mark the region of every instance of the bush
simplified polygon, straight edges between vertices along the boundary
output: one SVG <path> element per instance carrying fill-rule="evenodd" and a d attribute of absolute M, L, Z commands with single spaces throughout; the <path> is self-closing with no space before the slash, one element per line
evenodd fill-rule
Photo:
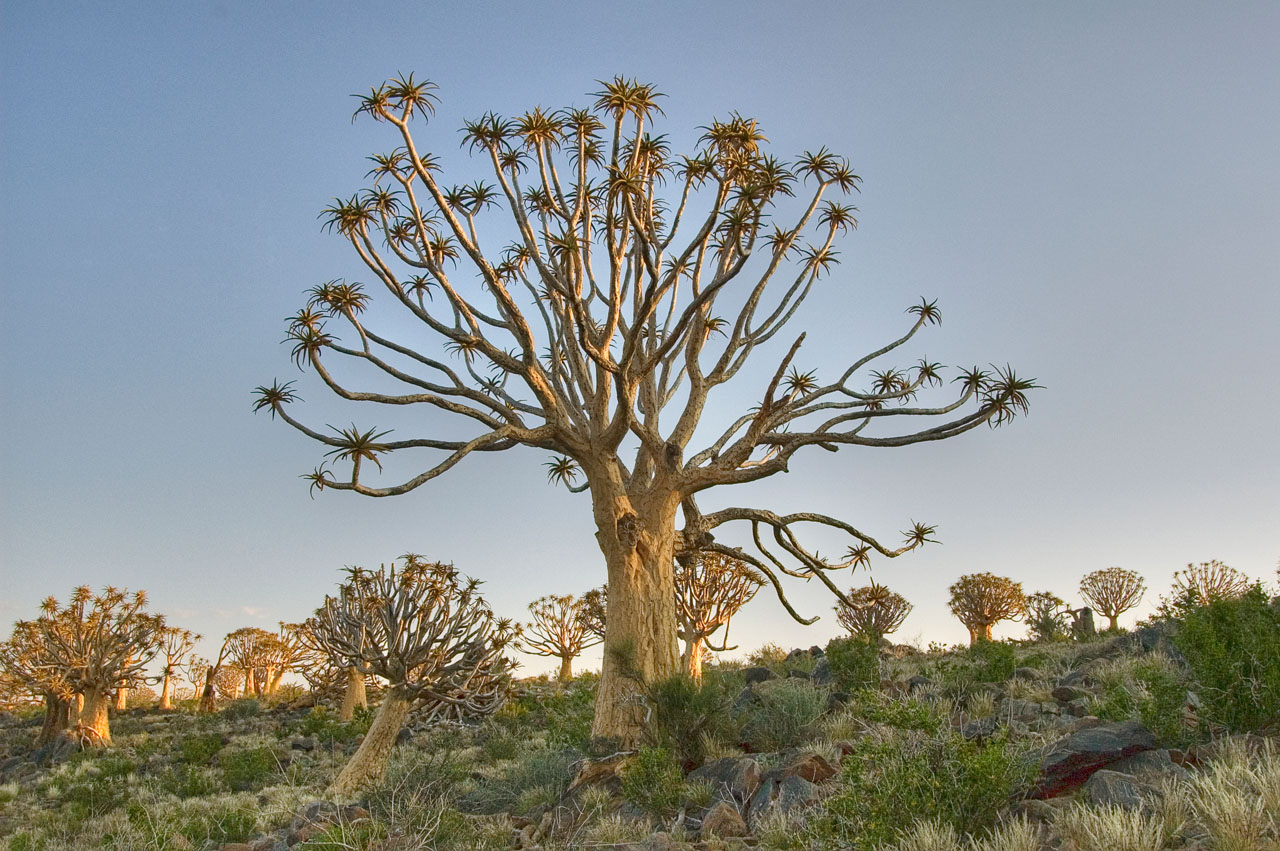
<path fill-rule="evenodd" d="M 200 735 L 192 735 L 183 740 L 179 749 L 179 759 L 186 764 L 196 766 L 209 764 L 217 753 L 223 748 L 225 743 L 221 734 L 212 733 Z"/>
<path fill-rule="evenodd" d="M 242 719 L 258 715 L 261 711 L 261 703 L 255 698 L 242 698 L 231 701 L 224 709 L 221 714 L 226 718 L 231 719 Z"/>
<path fill-rule="evenodd" d="M 983 639 L 971 647 L 965 655 L 972 661 L 977 681 L 983 683 L 997 683 L 1007 681 L 1013 677 L 1016 666 L 1015 650 L 1011 645 Z"/>
<path fill-rule="evenodd" d="M 828 697 L 827 690 L 816 687 L 807 681 L 796 679 L 785 679 L 759 684 L 756 691 L 756 700 L 747 708 L 742 737 L 751 749 L 758 752 L 775 751 L 800 744 L 826 709 Z"/>
<path fill-rule="evenodd" d="M 375 714 L 375 710 L 367 707 L 356 707 L 351 721 L 342 721 L 333 713 L 322 706 L 316 706 L 305 716 L 297 727 L 297 732 L 302 735 L 314 737 L 325 743 L 349 743 L 357 740 L 367 733 Z"/>
<path fill-rule="evenodd" d="M 848 691 L 878 687 L 880 680 L 880 669 L 879 650 L 876 645 L 862 638 L 833 638 L 828 644 L 825 651 L 835 687 L 841 690 Z"/>
<path fill-rule="evenodd" d="M 462 802 L 464 809 L 485 814 L 493 814 L 505 810 L 515 810 L 524 804 L 530 808 L 547 799 L 556 800 L 566 789 L 573 776 L 573 765 L 584 756 L 582 751 L 559 744 L 551 744 L 525 750 L 519 758 L 513 761 L 496 777 L 480 777 L 476 788 L 465 795 Z"/>
<path fill-rule="evenodd" d="M 1152 656 L 1139 659 L 1126 666 L 1129 670 L 1127 678 L 1111 682 L 1104 681 L 1102 695 L 1093 704 L 1094 715 L 1111 720 L 1139 720 L 1152 731 L 1162 746 L 1169 747 L 1187 744 L 1193 738 L 1185 723 L 1184 712 L 1187 701 L 1187 683 L 1172 662 L 1165 656 Z"/>
<path fill-rule="evenodd" d="M 661 817 L 667 817 L 674 814 L 684 795 L 684 787 L 680 765 L 672 754 L 663 747 L 640 747 L 634 760 L 620 772 L 624 799 L 647 813 Z"/>
<path fill-rule="evenodd" d="M 813 838 L 824 847 L 874 848 L 894 841 L 904 824 L 904 812 L 917 819 L 933 819 L 962 833 L 976 834 L 993 826 L 998 813 L 1016 793 L 1025 789 L 1036 771 L 1032 759 L 1010 747 L 1002 735 L 980 744 L 948 730 L 930 734 L 906 733 L 884 738 L 867 736 L 856 743 L 854 752 L 845 757 L 840 792 L 824 801 L 820 812 L 807 826 Z"/>
<path fill-rule="evenodd" d="M 1205 714 L 1210 721 L 1231 731 L 1253 730 L 1280 719 L 1280 608 L 1271 605 L 1260 586 L 1256 585 L 1241 598 L 1212 598 L 1206 605 L 1186 607 L 1174 636 L 1174 644 L 1186 658 L 1199 685 L 1198 693 L 1205 705 Z"/>
<path fill-rule="evenodd" d="M 724 681 L 708 679 L 700 683 L 693 681 L 685 672 L 645 685 L 643 695 L 649 711 L 644 730 L 644 740 L 650 747 L 665 749 L 688 771 L 704 763 L 710 745 L 728 733 L 732 696 L 723 689 Z"/>
<path fill-rule="evenodd" d="M 223 780 L 230 789 L 237 791 L 245 791 L 258 789 L 265 785 L 267 779 L 281 766 L 275 752 L 271 747 L 263 746 L 246 750 L 223 752 L 219 754 L 218 761 L 222 770 Z"/>

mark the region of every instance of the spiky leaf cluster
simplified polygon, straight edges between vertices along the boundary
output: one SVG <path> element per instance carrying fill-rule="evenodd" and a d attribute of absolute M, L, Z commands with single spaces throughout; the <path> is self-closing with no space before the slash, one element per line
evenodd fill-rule
<path fill-rule="evenodd" d="M 877 643 L 886 635 L 895 632 L 903 623 L 913 607 L 904 597 L 882 585 L 874 584 L 853 588 L 835 608 L 838 622 L 852 635 Z"/>
<path fill-rule="evenodd" d="M 1120 614 L 1136 607 L 1141 601 L 1146 589 L 1145 581 L 1137 572 L 1114 566 L 1090 573 L 1082 579 L 1079 589 L 1081 596 L 1086 600 L 1100 613 L 1106 616 L 1114 623 Z"/>

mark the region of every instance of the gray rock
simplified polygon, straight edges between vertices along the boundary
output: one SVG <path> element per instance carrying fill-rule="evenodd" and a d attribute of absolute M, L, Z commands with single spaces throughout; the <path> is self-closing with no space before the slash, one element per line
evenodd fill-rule
<path fill-rule="evenodd" d="M 1082 697 L 1071 701 L 1067 704 L 1066 709 L 1067 713 L 1073 716 L 1082 718 L 1088 716 L 1090 712 L 1092 701 L 1086 697 Z"/>
<path fill-rule="evenodd" d="M 746 823 L 736 806 L 724 801 L 720 801 L 711 807 L 702 820 L 702 833 L 704 838 L 712 835 L 723 838 L 745 836 L 748 831 Z"/>
<path fill-rule="evenodd" d="M 908 679 L 907 682 L 908 690 L 913 690 L 933 684 L 933 680 L 923 675 L 917 674 Z"/>
<path fill-rule="evenodd" d="M 1058 683 L 1059 686 L 1084 686 L 1091 685 L 1092 681 L 1086 672 L 1079 670 L 1069 672 L 1069 673 L 1060 679 Z"/>
<path fill-rule="evenodd" d="M 996 733 L 1000 726 L 998 719 L 993 716 L 965 723 L 960 729 L 961 735 L 968 740 L 982 740 L 990 737 Z"/>
<path fill-rule="evenodd" d="M 754 823 L 774 812 L 788 813 L 819 800 L 818 786 L 796 775 L 780 777 L 777 772 L 771 772 L 763 778 L 759 789 L 751 799 L 749 810 L 750 819 Z"/>
<path fill-rule="evenodd" d="M 1115 806 L 1127 809 L 1139 809 L 1143 803 L 1143 786 L 1137 782 L 1135 778 L 1127 774 L 1108 769 L 1101 769 L 1094 772 L 1084 784 L 1081 791 L 1085 800 L 1097 806 Z"/>
<path fill-rule="evenodd" d="M 1109 766 L 1109 770 L 1123 773 L 1142 779 L 1171 775 L 1184 778 L 1188 773 L 1183 767 L 1174 763 L 1168 750 L 1162 749 L 1142 752 L 1116 762 Z"/>
<path fill-rule="evenodd" d="M 1002 704 L 998 714 L 1003 719 L 1025 723 L 1031 723 L 1037 720 L 1041 714 L 1041 705 L 1037 702 L 1021 699 L 1009 699 Z"/>
<path fill-rule="evenodd" d="M 1014 679 L 1023 680 L 1037 680 L 1041 675 L 1037 669 L 1029 667 L 1017 667 L 1014 671 Z"/>
<path fill-rule="evenodd" d="M 724 757 L 699 767 L 688 775 L 688 780 L 705 782 L 711 785 L 718 800 L 746 804 L 758 790 L 761 784 L 761 771 L 757 761 L 749 757 L 736 758 L 732 757 Z"/>
<path fill-rule="evenodd" d="M 1030 796 L 1037 798 L 1051 798 L 1080 787 L 1096 771 L 1137 753 L 1155 749 L 1155 739 L 1151 731 L 1135 721 L 1101 723 L 1066 736 L 1051 745 L 1042 758 L 1038 778 Z"/>
<path fill-rule="evenodd" d="M 1088 697 L 1088 693 L 1077 687 L 1066 685 L 1060 685 L 1052 690 L 1051 694 L 1054 699 L 1064 704 L 1068 704 L 1075 700 Z"/>
<path fill-rule="evenodd" d="M 768 668 L 761 666 L 747 667 L 743 671 L 745 682 L 749 685 L 778 678 L 778 675 Z"/>
<path fill-rule="evenodd" d="M 810 676 L 811 681 L 816 685 L 827 685 L 831 683 L 832 677 L 829 660 L 825 658 L 821 658 L 816 664 Z"/>

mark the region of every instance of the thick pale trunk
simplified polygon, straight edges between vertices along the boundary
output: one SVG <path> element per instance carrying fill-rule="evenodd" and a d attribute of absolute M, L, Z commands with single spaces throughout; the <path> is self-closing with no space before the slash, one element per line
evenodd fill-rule
<path fill-rule="evenodd" d="M 652 505 L 634 506 L 622 490 L 602 494 L 593 489 L 593 507 L 598 530 L 596 536 L 608 566 L 608 603 L 602 672 L 596 699 L 592 736 L 618 740 L 626 748 L 639 742 L 645 710 L 638 699 L 642 685 L 672 676 L 681 670 L 676 638 L 677 628 L 673 561 L 677 499 L 669 493 Z"/>
<path fill-rule="evenodd" d="M 216 711 L 215 677 L 217 672 L 216 669 L 210 669 L 206 674 L 204 687 L 203 687 L 199 703 L 198 711 L 201 713 L 211 713 Z"/>
<path fill-rule="evenodd" d="M 45 706 L 45 713 L 42 728 L 36 742 L 37 746 L 43 745 L 55 740 L 59 734 L 68 729 L 71 725 L 74 708 L 74 701 L 64 700 L 53 694 L 46 694 L 44 698 Z"/>
<path fill-rule="evenodd" d="M 992 624 L 978 624 L 969 627 L 970 645 L 975 645 L 982 641 L 992 641 Z"/>
<path fill-rule="evenodd" d="M 563 683 L 569 682 L 572 678 L 572 656 L 563 656 L 561 660 L 558 676 L 558 682 Z"/>
<path fill-rule="evenodd" d="M 285 671 L 282 669 L 271 674 L 267 688 L 267 695 L 275 695 L 279 690 Z"/>
<path fill-rule="evenodd" d="M 121 712 L 127 710 L 128 690 L 128 686 L 121 686 L 116 689 L 114 707 L 117 712 Z"/>
<path fill-rule="evenodd" d="M 356 667 L 348 667 L 346 674 L 346 682 L 343 699 L 339 714 L 339 721 L 349 721 L 353 719 L 355 707 L 367 708 L 367 701 L 364 675 Z"/>
<path fill-rule="evenodd" d="M 244 673 L 244 679 L 243 696 L 248 697 L 254 695 L 256 690 L 255 675 L 253 668 L 247 668 Z"/>
<path fill-rule="evenodd" d="M 1119 629 L 1118 624 L 1118 615 L 1107 615 L 1109 621 L 1108 630 L 1114 631 Z"/>
<path fill-rule="evenodd" d="M 79 726 L 88 733 L 87 739 L 90 746 L 105 746 L 111 744 L 108 709 L 110 701 L 109 689 L 87 689 L 84 693 L 84 705 L 79 718 Z"/>
<path fill-rule="evenodd" d="M 170 710 L 173 708 L 171 694 L 171 675 L 170 671 L 166 669 L 163 676 L 159 707 L 162 710 Z"/>
<path fill-rule="evenodd" d="M 385 771 L 392 750 L 412 706 L 413 701 L 407 696 L 401 687 L 393 687 L 386 692 L 382 705 L 357 750 L 333 782 L 326 794 L 331 799 L 348 800 L 364 787 L 381 779 Z"/>
<path fill-rule="evenodd" d="M 702 682 L 702 670 L 706 649 L 702 638 L 693 639 L 685 638 L 685 648 L 682 655 L 682 663 L 691 678 L 696 682 Z"/>

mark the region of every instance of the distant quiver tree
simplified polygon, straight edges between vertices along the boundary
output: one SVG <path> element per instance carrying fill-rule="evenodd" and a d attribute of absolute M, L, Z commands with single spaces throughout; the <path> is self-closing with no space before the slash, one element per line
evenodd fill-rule
<path fill-rule="evenodd" d="M 1213 599 L 1231 599 L 1243 596 L 1253 584 L 1247 575 L 1215 559 L 1208 562 L 1196 564 L 1189 564 L 1183 569 L 1175 573 L 1172 591 L 1175 600 L 1192 599 L 1201 605 Z"/>
<path fill-rule="evenodd" d="M 913 607 L 903 596 L 881 585 L 873 584 L 851 589 L 836 607 L 837 620 L 850 634 L 867 640 L 877 645 L 883 637 L 899 629 Z"/>
<path fill-rule="evenodd" d="M 682 664 L 692 680 L 701 681 L 704 656 L 707 650 L 722 651 L 733 649 L 727 646 L 727 632 L 730 620 L 756 593 L 764 583 L 764 579 L 744 562 L 720 552 L 686 553 L 677 562 L 675 569 L 676 607 L 679 638 L 683 640 Z M 722 626 L 727 630 L 719 648 L 711 643 L 711 638 Z"/>
<path fill-rule="evenodd" d="M 1049 591 L 1040 591 L 1027 595 L 1025 602 L 1026 609 L 1025 620 L 1033 639 L 1039 641 L 1055 641 L 1067 636 L 1067 612 L 1065 600 Z"/>
<path fill-rule="evenodd" d="M 595 634 L 589 627 L 583 600 L 570 595 L 546 595 L 529 604 L 530 620 L 523 628 L 519 642 L 520 648 L 535 655 L 560 658 L 558 681 L 564 683 L 572 679 L 572 661 L 584 650 L 601 642 L 604 638 Z"/>
<path fill-rule="evenodd" d="M 968 628 L 971 645 L 983 640 L 992 640 L 992 626 L 1000 621 L 1016 619 L 1025 613 L 1025 597 L 1021 585 L 1010 578 L 997 576 L 987 572 L 961 576 L 950 588 L 949 609 Z"/>
<path fill-rule="evenodd" d="M 1108 629 L 1118 629 L 1118 615 L 1134 608 L 1141 602 L 1146 589 L 1145 581 L 1137 572 L 1114 566 L 1092 572 L 1083 578 L 1079 587 L 1080 595 L 1091 604 L 1094 609 L 1109 619 Z"/>
<path fill-rule="evenodd" d="M 359 747 L 329 788 L 331 795 L 345 797 L 382 776 L 395 741 L 415 703 L 458 708 L 473 716 L 487 715 L 499 708 L 506 695 L 510 661 L 503 654 L 516 635 L 510 621 L 497 619 L 478 592 L 479 581 L 462 577 L 452 566 L 408 557 L 402 569 L 381 567 L 376 571 L 349 567 L 343 595 L 328 598 L 314 616 L 312 630 L 319 640 L 363 674 L 374 674 L 386 680 L 389 686 L 370 728 Z"/>
<path fill-rule="evenodd" d="M 592 108 L 533 109 L 511 120 L 489 112 L 464 124 L 463 144 L 482 162 L 489 178 L 446 182 L 439 161 L 414 135 L 436 106 L 435 84 L 409 76 L 388 81 L 361 97 L 357 114 L 391 126 L 397 147 L 372 158 L 372 186 L 324 210 L 325 225 L 346 240 L 400 318 L 373 309 L 372 291 L 345 279 L 319 284 L 287 325 L 294 358 L 340 397 L 384 409 L 434 408 L 421 435 L 395 438 L 379 426 L 315 429 L 289 411 L 298 396 L 290 382 L 260 386 L 255 403 L 327 448 L 324 461 L 308 477 L 313 488 L 382 497 L 408 493 L 451 470 L 469 455 L 529 447 L 550 452 L 549 479 L 588 495 L 607 571 L 610 609 L 593 733 L 635 742 L 642 721 L 634 673 L 647 682 L 670 676 L 679 668 L 673 564 L 680 553 L 713 551 L 746 561 L 765 576 L 791 616 L 808 624 L 786 599 L 780 577 L 817 578 L 840 597 L 829 571 L 860 564 L 873 552 L 893 558 L 931 541 L 935 527 L 916 522 L 895 546 L 829 515 L 730 505 L 704 514 L 700 494 L 781 474 L 801 450 L 899 446 L 946 439 L 985 424 L 998 427 L 1026 411 L 1032 383 L 1007 367 L 959 371 L 954 394 L 924 404 L 917 395 L 944 380 L 942 366 L 923 358 L 909 365 L 883 361 L 942 317 L 936 302 L 921 299 L 902 332 L 820 375 L 800 354 L 805 334 L 782 335 L 818 282 L 838 265 L 837 237 L 858 225 L 848 197 L 861 182 L 845 160 L 822 147 L 786 162 L 769 153 L 757 120 L 735 114 L 710 121 L 692 153 L 679 155 L 651 127 L 661 96 L 652 86 L 620 77 L 602 83 Z M 741 376 L 756 401 L 700 446 L 690 445 L 716 390 L 733 380 L 756 352 L 768 360 L 762 371 Z M 832 562 L 801 540 L 805 526 L 827 527 L 848 536 L 849 553 Z M 376 477 L 388 455 L 428 454 L 431 460 L 386 484 Z M 716 531 L 731 522 L 749 525 L 760 548 L 754 555 L 717 540 Z M 357 365 L 381 380 L 357 387 L 343 364 Z M 420 330 L 392 336 L 407 318 Z"/>

